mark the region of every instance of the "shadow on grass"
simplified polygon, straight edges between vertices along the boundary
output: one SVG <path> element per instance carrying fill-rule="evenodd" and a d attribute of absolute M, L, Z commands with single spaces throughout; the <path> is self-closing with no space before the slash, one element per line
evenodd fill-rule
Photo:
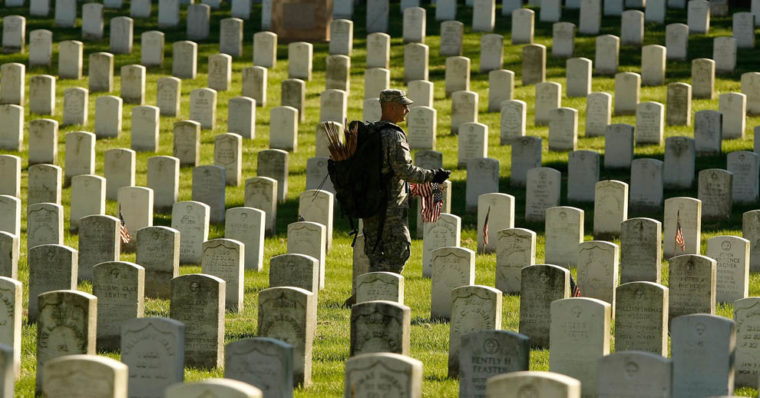
<path fill-rule="evenodd" d="M 432 319 L 428 317 L 423 317 L 419 316 L 414 318 L 411 321 L 411 325 L 435 325 L 448 324 L 448 320 L 439 318 L 436 319 Z"/>

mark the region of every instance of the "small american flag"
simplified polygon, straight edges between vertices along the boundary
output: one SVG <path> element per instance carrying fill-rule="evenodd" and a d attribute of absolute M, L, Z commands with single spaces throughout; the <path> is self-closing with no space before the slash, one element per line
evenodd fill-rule
<path fill-rule="evenodd" d="M 676 233 L 674 238 L 675 244 L 676 245 L 680 248 L 683 253 L 685 253 L 685 242 L 681 227 L 680 220 L 680 209 L 677 213 L 677 226 Z"/>
<path fill-rule="evenodd" d="M 129 233 L 125 223 L 123 215 L 121 211 L 121 208 L 119 207 L 120 230 L 120 236 L 122 243 L 126 244 L 130 242 L 131 240 L 131 236 Z"/>
<path fill-rule="evenodd" d="M 486 248 L 488 245 L 488 225 L 490 214 L 491 207 L 489 206 L 485 217 L 483 229 L 483 251 L 485 254 Z"/>
<path fill-rule="evenodd" d="M 574 280 L 574 279 L 571 274 L 570 278 L 571 296 L 572 297 L 581 297 L 581 293 L 580 289 L 578 285 Z"/>
<path fill-rule="evenodd" d="M 439 218 L 443 202 L 443 193 L 444 187 L 442 184 L 432 183 L 428 183 L 416 184 L 412 183 L 410 185 L 411 195 L 421 197 L 421 215 L 422 221 L 427 223 L 434 222 Z"/>

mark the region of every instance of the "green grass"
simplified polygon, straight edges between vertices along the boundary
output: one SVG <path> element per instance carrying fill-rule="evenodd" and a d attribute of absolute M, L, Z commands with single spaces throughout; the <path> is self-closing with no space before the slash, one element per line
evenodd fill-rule
<path fill-rule="evenodd" d="M 351 252 L 347 221 L 336 216 L 333 250 L 327 256 L 326 287 L 320 294 L 316 338 L 314 344 L 313 387 L 295 392 L 297 397 L 325 397 L 342 395 L 344 363 L 349 353 L 349 311 L 339 306 L 351 291 Z M 290 157 L 289 193 L 286 202 L 278 206 L 277 235 L 265 240 L 265 270 L 259 273 L 246 271 L 244 312 L 226 315 L 226 342 L 257 335 L 257 292 L 268 286 L 268 258 L 286 252 L 286 225 L 297 220 L 298 194 L 304 189 L 306 161 L 315 151 L 314 133 L 319 117 L 319 96 L 325 85 L 325 61 L 328 44 L 314 44 L 313 77 L 306 85 L 306 121 L 299 125 L 298 151 Z M 458 381 L 446 378 L 449 324 L 430 320 L 430 280 L 421 277 L 422 240 L 414 239 L 411 258 L 405 270 L 406 304 L 412 309 L 411 356 L 424 362 L 424 396 L 457 396 Z M 453 213 L 463 217 L 461 246 L 476 250 L 476 217 L 465 211 L 466 170 L 457 169 L 457 137 L 450 134 L 450 100 L 444 96 L 444 57 L 439 56 L 439 23 L 434 20 L 434 6 L 427 5 L 427 44 L 430 48 L 430 80 L 435 82 L 435 107 L 438 113 L 437 149 L 444 154 L 444 166 L 453 170 Z M 479 121 L 489 127 L 488 156 L 500 160 L 500 191 L 516 196 L 515 226 L 530 228 L 538 233 L 537 263 L 543 262 L 544 225 L 524 222 L 524 191 L 509 188 L 511 147 L 499 145 L 499 113 L 487 113 L 488 75 L 478 73 L 480 36 L 465 27 L 464 54 L 472 60 L 471 90 L 480 94 Z M 146 186 L 147 158 L 158 155 L 172 155 L 172 124 L 189 116 L 189 91 L 207 85 L 207 58 L 218 51 L 219 20 L 230 15 L 228 7 L 213 13 L 210 39 L 198 44 L 198 77 L 193 80 L 183 80 L 181 114 L 176 118 L 161 117 L 159 152 L 137 154 L 136 185 Z M 528 103 L 528 134 L 543 138 L 543 164 L 563 172 L 563 204 L 566 204 L 567 152 L 548 152 L 548 128 L 533 126 L 534 86 L 521 86 L 521 46 L 510 45 L 510 17 L 502 17 L 497 4 L 496 32 L 505 35 L 504 68 L 516 72 L 514 98 Z M 280 105 L 280 83 L 287 78 L 287 44 L 279 43 L 277 65 L 270 70 L 266 107 L 257 108 L 256 139 L 243 141 L 243 179 L 256 176 L 256 153 L 268 148 L 270 108 Z M 241 71 L 252 64 L 252 36 L 259 28 L 260 6 L 255 5 L 252 17 L 245 24 L 244 56 L 234 59 L 231 90 L 218 95 L 217 128 L 202 132 L 201 164 L 213 164 L 213 136 L 226 132 L 228 99 L 241 94 Z M 355 11 L 354 42 L 348 110 L 350 120 L 362 118 L 365 52 L 364 5 Z M 15 388 L 18 396 L 33 396 L 35 378 L 36 325 L 24 325 L 22 375 Z M 403 89 L 403 46 L 398 3 L 393 4 L 390 11 L 391 57 L 391 86 Z M 166 30 L 165 62 L 162 68 L 150 68 L 146 84 L 146 104 L 156 104 L 156 79 L 171 75 L 172 42 L 186 39 L 184 21 L 179 29 Z M 712 56 L 712 37 L 731 34 L 731 17 L 713 17 L 710 36 L 690 36 L 689 59 Z M 739 50 L 737 72 L 731 76 L 717 76 L 715 94 L 740 91 L 739 75 L 754 69 L 760 59 L 760 50 Z M 551 58 L 551 23 L 540 23 L 536 14 L 535 42 L 547 46 L 547 80 L 565 85 L 564 59 Z M 119 67 L 139 62 L 141 32 L 155 29 L 157 10 L 154 6 L 151 20 L 135 19 L 133 54 L 115 56 L 115 87 L 112 95 L 120 92 Z M 723 155 L 698 159 L 697 171 L 714 167 L 725 168 L 726 152 L 753 149 L 752 125 L 760 124 L 757 117 L 749 117 L 747 139 L 723 142 Z M 741 213 L 752 208 L 735 206 L 733 216 L 727 221 L 702 223 L 702 253 L 707 239 L 719 235 L 741 235 Z M 131 105 L 124 105 L 123 132 L 119 138 L 99 140 L 96 146 L 96 174 L 103 175 L 104 151 L 114 148 L 129 148 Z M 57 80 L 56 120 L 62 121 L 63 91 L 70 87 L 87 87 L 87 60 L 90 53 L 109 50 L 107 38 L 97 42 L 86 42 L 84 80 Z M 562 97 L 562 105 L 579 109 L 579 148 L 604 152 L 604 138 L 585 138 L 585 99 Z M 54 42 L 80 38 L 80 30 L 55 28 L 51 19 L 28 18 L 27 31 L 44 28 L 54 31 Z M 494 286 L 495 254 L 476 255 L 476 284 Z M 91 93 L 89 100 L 89 120 L 86 126 L 62 127 L 59 132 L 59 154 L 56 164 L 64 167 L 64 134 L 75 130 L 93 131 L 95 99 L 107 93 Z M 518 331 L 519 297 L 504 295 L 502 329 Z M 640 71 L 640 49 L 622 45 L 620 53 L 620 71 Z M 690 62 L 667 62 L 667 82 L 691 82 Z M 28 280 L 26 237 L 26 216 L 22 216 L 21 252 L 18 277 L 25 284 Z M 594 37 L 577 35 L 574 55 L 594 59 Z M 666 102 L 666 85 L 641 88 L 641 101 Z M 645 44 L 664 44 L 665 25 L 646 24 Z M 169 316 L 169 301 L 148 299 L 145 316 Z M 191 200 L 191 168 L 181 169 L 179 200 Z M 185 369 L 186 381 L 223 376 L 223 370 Z M 531 369 L 548 371 L 548 350 L 534 350 L 531 354 Z M 227 188 L 227 207 L 243 206 L 244 186 Z M 663 146 L 636 147 L 635 156 L 663 159 Z M 585 240 L 592 240 L 593 205 L 575 203 L 585 211 Z M 593 77 L 593 90 L 614 93 L 614 78 Z M 620 18 L 605 16 L 601 34 L 620 34 Z M 27 69 L 27 78 L 37 74 L 57 74 L 57 44 L 51 68 L 38 67 Z M 718 100 L 693 100 L 691 112 L 718 108 Z M 692 127 L 666 127 L 665 136 L 693 135 Z M 686 22 L 686 10 L 669 10 L 667 23 Z M 601 179 L 630 180 L 627 173 L 601 170 Z M 111 17 L 129 14 L 127 4 L 120 11 L 105 9 L 106 35 Z M 25 204 L 27 181 L 26 150 L 19 154 L 23 160 L 22 196 Z M 0 62 L 26 62 L 27 54 L 0 55 Z M 751 274 L 750 295 L 760 295 L 760 275 Z M 458 19 L 471 26 L 471 11 L 460 4 Z M 578 10 L 563 10 L 563 21 L 578 23 Z M 154 225 L 170 225 L 170 214 L 154 214 Z M 696 195 L 696 189 L 665 192 L 666 197 Z M 212 225 L 209 238 L 223 237 L 223 225 Z M 67 222 L 65 244 L 76 249 L 77 236 L 69 234 Z M 720 305 L 717 314 L 732 318 L 732 305 Z M 0 15 L 26 14 L 26 9 L 3 8 Z M 613 117 L 612 122 L 635 124 L 635 116 Z M 68 215 L 71 191 L 64 187 L 62 201 Z M 200 272 L 199 266 L 182 266 L 181 274 Z M 107 214 L 116 215 L 116 202 L 107 202 Z M 91 283 L 81 283 L 79 289 L 91 293 Z M 632 217 L 643 215 L 661 219 L 663 214 L 628 214 Z M 134 254 L 123 254 L 123 261 L 135 261 Z M 755 394 L 754 389 L 739 389 L 741 395 Z M 667 283 L 667 263 L 663 264 L 663 283 Z M 118 353 L 103 352 L 99 354 L 118 358 Z M 25 114 L 26 122 L 40 116 Z M 25 285 L 24 307 L 29 292 Z"/>

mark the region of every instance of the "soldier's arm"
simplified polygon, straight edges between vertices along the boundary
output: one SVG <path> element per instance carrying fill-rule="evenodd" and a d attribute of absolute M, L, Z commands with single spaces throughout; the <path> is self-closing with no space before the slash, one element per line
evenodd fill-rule
<path fill-rule="evenodd" d="M 396 132 L 395 136 L 389 152 L 390 156 L 389 162 L 394 173 L 401 178 L 407 181 L 417 183 L 423 183 L 432 181 L 435 172 L 432 170 L 421 168 L 414 165 L 411 158 L 409 146 L 402 132 Z"/>

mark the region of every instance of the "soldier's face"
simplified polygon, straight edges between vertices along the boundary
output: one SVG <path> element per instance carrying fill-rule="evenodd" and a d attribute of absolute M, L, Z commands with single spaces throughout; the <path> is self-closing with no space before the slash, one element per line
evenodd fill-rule
<path fill-rule="evenodd" d="M 397 121 L 394 123 L 399 123 L 405 120 L 406 116 L 409 112 L 409 110 L 408 105 L 395 102 L 394 103 L 394 107 L 397 117 Z"/>
<path fill-rule="evenodd" d="M 405 120 L 406 116 L 409 112 L 408 105 L 403 104 L 396 102 L 387 102 L 382 104 L 382 119 L 389 121 L 393 123 L 399 123 Z"/>

